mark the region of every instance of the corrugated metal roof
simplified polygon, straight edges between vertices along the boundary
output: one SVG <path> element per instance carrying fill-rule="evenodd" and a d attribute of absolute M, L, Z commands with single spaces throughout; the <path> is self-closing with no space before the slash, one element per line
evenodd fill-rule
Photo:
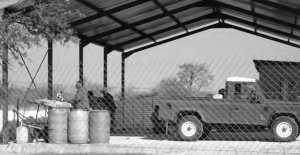
<path fill-rule="evenodd" d="M 299 18 L 300 8 L 300 0 L 70 0 L 70 4 L 67 8 L 71 10 L 80 10 L 86 17 L 73 17 L 68 20 L 73 28 L 78 32 L 79 36 L 85 39 L 89 43 L 94 43 L 109 47 L 116 50 L 126 52 L 128 56 L 136 52 L 162 44 L 167 42 L 212 28 L 232 28 L 289 45 L 296 47 L 300 47 L 300 22 Z M 9 11 L 17 11 L 23 8 L 30 6 L 30 0 L 6 7 Z"/>

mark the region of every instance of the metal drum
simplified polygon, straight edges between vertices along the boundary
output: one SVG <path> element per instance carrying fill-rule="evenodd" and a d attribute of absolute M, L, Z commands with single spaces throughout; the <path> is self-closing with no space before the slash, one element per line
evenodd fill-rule
<path fill-rule="evenodd" d="M 78 109 L 74 109 L 69 113 L 68 124 L 68 134 L 69 142 L 75 144 L 84 144 L 88 143 L 88 126 L 89 112 L 86 110 Z"/>
<path fill-rule="evenodd" d="M 29 139 L 29 132 L 28 128 L 24 126 L 19 126 L 21 127 L 17 127 L 16 132 L 16 142 L 19 143 L 27 143 Z"/>
<path fill-rule="evenodd" d="M 54 109 L 50 109 L 48 113 L 49 133 L 49 143 L 67 143 L 67 128 L 68 110 L 66 109 L 62 109 L 52 108 Z"/>
<path fill-rule="evenodd" d="M 90 112 L 89 127 L 89 142 L 92 143 L 109 143 L 110 139 L 110 120 L 111 120 L 109 111 L 105 110 L 94 110 Z"/>

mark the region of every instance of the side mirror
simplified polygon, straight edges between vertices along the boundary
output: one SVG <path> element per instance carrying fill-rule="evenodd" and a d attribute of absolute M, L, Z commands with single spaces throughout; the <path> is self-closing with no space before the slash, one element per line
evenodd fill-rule
<path fill-rule="evenodd" d="M 167 103 L 167 107 L 170 109 L 172 109 L 172 105 L 169 103 Z"/>
<path fill-rule="evenodd" d="M 256 104 L 260 104 L 261 103 L 259 97 L 256 93 L 257 92 L 251 92 L 250 103 Z"/>

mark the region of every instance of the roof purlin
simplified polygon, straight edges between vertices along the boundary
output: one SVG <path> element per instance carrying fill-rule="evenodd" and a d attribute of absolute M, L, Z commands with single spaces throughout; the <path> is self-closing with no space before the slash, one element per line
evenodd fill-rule
<path fill-rule="evenodd" d="M 166 14 L 178 24 L 176 25 L 180 25 L 187 33 L 188 31 L 188 29 L 177 19 L 174 15 L 169 13 L 169 11 L 156 0 L 152 0 L 162 11 L 163 12 Z"/>
<path fill-rule="evenodd" d="M 134 1 L 120 6 L 112 9 L 110 10 L 105 11 L 107 15 L 108 14 L 112 14 L 125 10 L 129 8 L 136 7 L 134 6 L 140 5 L 147 2 L 152 1 L 150 0 L 137 0 L 139 1 Z M 74 27 L 79 25 L 84 24 L 91 21 L 101 18 L 105 16 L 105 14 L 99 13 L 76 21 L 70 23 L 71 27 Z"/>
<path fill-rule="evenodd" d="M 140 25 L 146 24 L 153 21 L 169 16 L 167 15 L 169 14 L 163 13 L 152 17 L 147 18 L 140 21 L 134 22 L 136 23 L 128 24 L 132 27 L 136 27 Z M 189 9 L 196 7 L 206 6 L 206 4 L 209 4 L 205 1 L 200 1 L 202 2 L 198 2 L 188 5 L 184 6 L 180 8 L 169 11 L 170 14 L 175 14 L 186 10 Z M 95 40 L 101 37 L 104 37 L 111 34 L 116 33 L 123 31 L 127 29 L 126 27 L 121 27 L 108 31 L 104 32 L 88 38 L 91 41 L 89 42 L 93 42 L 93 40 Z"/>
<path fill-rule="evenodd" d="M 199 21 L 203 19 L 206 19 L 215 18 L 215 13 L 210 13 L 212 14 L 208 14 L 194 19 L 189 21 L 183 22 L 182 25 L 188 25 Z M 135 38 L 124 42 L 119 44 L 114 45 L 115 48 L 121 48 L 126 45 L 136 42 L 143 39 L 147 39 L 145 38 L 141 36 L 142 37 Z M 160 34 L 164 32 L 167 32 L 181 27 L 181 25 L 175 25 L 170 27 L 151 33 L 147 34 L 153 36 Z"/>
<path fill-rule="evenodd" d="M 153 41 L 155 41 L 155 39 L 141 31 L 133 27 L 130 27 L 129 24 L 128 24 L 121 20 L 113 16 L 113 15 L 106 12 L 90 3 L 84 0 L 75 0 L 78 2 L 83 5 L 92 9 L 93 10 L 99 12 L 97 13 L 102 13 L 109 18 L 113 20 L 124 27 L 128 27 L 126 28 L 130 29 L 135 32 L 142 36 L 146 37 Z"/>

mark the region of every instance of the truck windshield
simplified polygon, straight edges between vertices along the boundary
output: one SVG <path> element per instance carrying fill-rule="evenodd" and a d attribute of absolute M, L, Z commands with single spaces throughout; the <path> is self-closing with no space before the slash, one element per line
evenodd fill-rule
<path fill-rule="evenodd" d="M 261 89 L 257 83 L 252 82 L 248 83 L 244 82 L 245 83 L 238 83 L 234 84 L 234 94 L 235 98 L 244 99 L 250 99 L 253 93 L 257 94 L 260 98 L 264 98 L 264 94 L 262 93 Z"/>

